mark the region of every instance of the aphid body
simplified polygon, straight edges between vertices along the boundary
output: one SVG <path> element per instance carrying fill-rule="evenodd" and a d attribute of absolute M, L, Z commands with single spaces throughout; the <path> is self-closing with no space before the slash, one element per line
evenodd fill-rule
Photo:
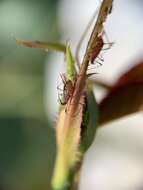
<path fill-rule="evenodd" d="M 94 44 L 93 43 L 92 50 L 89 54 L 89 61 L 92 63 L 90 64 L 94 64 L 94 60 L 98 57 L 102 49 L 103 49 L 104 43 L 102 36 L 99 36 Z"/>
<path fill-rule="evenodd" d="M 62 100 L 60 98 L 60 103 L 63 105 L 67 104 L 68 100 L 72 97 L 74 89 L 74 86 L 71 80 L 67 80 L 65 75 L 61 75 L 61 76 L 63 83 L 64 86 L 63 87 Z"/>
<path fill-rule="evenodd" d="M 73 81 L 67 80 L 65 84 L 64 85 L 63 94 L 64 98 L 63 96 L 64 100 L 65 105 L 71 97 L 72 97 L 74 89 L 72 82 Z"/>

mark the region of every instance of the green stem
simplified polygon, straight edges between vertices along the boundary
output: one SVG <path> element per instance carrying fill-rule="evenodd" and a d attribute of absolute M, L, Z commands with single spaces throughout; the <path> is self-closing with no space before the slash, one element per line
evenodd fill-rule
<path fill-rule="evenodd" d="M 70 182 L 71 182 L 69 187 L 70 188 L 66 190 L 78 190 L 79 185 L 79 181 L 81 168 L 83 161 L 83 156 L 82 158 L 77 164 L 72 173 L 70 177 Z"/>
<path fill-rule="evenodd" d="M 85 91 L 87 77 L 86 72 L 88 67 L 89 61 L 89 55 L 92 49 L 93 45 L 94 44 L 101 33 L 103 29 L 103 24 L 105 21 L 110 9 L 111 9 L 112 3 L 113 0 L 103 0 L 99 13 L 97 20 L 87 46 L 86 51 L 84 56 L 83 61 L 81 65 L 79 73 L 77 76 L 73 94 L 69 104 L 67 105 L 68 109 L 68 113 L 65 120 L 64 127 L 66 126 L 66 130 L 71 128 L 70 123 L 71 122 L 72 124 L 72 120 L 75 119 L 76 122 L 75 116 L 74 118 L 70 118 L 77 113 L 77 109 L 79 108 L 79 104 L 82 96 L 83 93 L 84 95 L 84 89 Z M 80 181 L 76 181 L 76 177 L 80 171 L 81 166 L 82 164 L 82 160 L 84 155 L 82 155 L 82 156 L 79 163 L 75 161 L 73 168 L 66 168 L 68 173 L 65 177 L 64 182 L 62 180 L 62 186 L 60 183 L 60 186 L 56 184 L 57 185 L 54 184 L 56 188 L 53 190 L 77 190 L 79 182 Z M 69 80 L 70 79 L 72 79 L 72 73 L 70 69 L 69 68 L 68 73 Z M 73 66 L 73 62 L 70 60 L 72 60 L 70 57 L 69 62 L 70 68 Z M 59 177 L 61 173 L 58 173 L 57 177 L 58 176 Z M 60 172 L 60 169 L 56 171 L 56 172 Z M 67 167 L 71 167 L 70 165 L 68 166 L 67 164 Z M 70 53 L 69 53 L 66 55 L 70 55 Z M 76 126 L 80 127 L 79 125 Z M 71 131 L 69 130 L 71 133 L 72 129 Z"/>
<path fill-rule="evenodd" d="M 86 83 L 86 78 L 87 80 L 86 73 L 88 67 L 89 61 L 89 55 L 93 46 L 93 45 L 97 39 L 100 33 L 102 32 L 103 28 L 103 24 L 105 21 L 107 16 L 111 10 L 113 0 L 103 0 L 99 13 L 96 23 L 93 30 L 87 46 L 86 51 L 84 56 L 83 61 L 80 68 L 78 80 L 77 79 L 74 93 L 73 97 L 74 96 L 73 100 L 72 100 L 71 104 L 73 104 L 73 110 L 75 109 L 76 111 L 76 105 L 78 104 L 80 97 L 79 95 L 81 94 L 85 87 Z M 78 170 L 78 173 L 80 169 L 73 171 L 73 176 L 75 176 L 71 178 L 71 186 L 66 190 L 77 190 L 78 186 L 78 183 L 75 184 L 73 181 L 74 178 L 77 173 Z M 73 184 L 75 185 L 75 189 L 71 189 L 72 185 Z M 82 160 L 80 164 L 80 168 L 82 164 Z"/>
<path fill-rule="evenodd" d="M 99 13 L 97 19 L 96 23 L 94 27 L 91 35 L 87 46 L 86 51 L 82 64 L 82 66 L 86 68 L 88 66 L 89 60 L 88 61 L 89 53 L 91 52 L 93 45 L 96 41 L 99 35 L 103 30 L 104 26 L 103 28 L 103 23 L 105 22 L 107 17 L 111 10 L 112 6 L 112 4 L 113 0 L 103 0 Z M 85 64 L 86 66 L 86 67 L 84 66 Z"/>
<path fill-rule="evenodd" d="M 77 79 L 75 89 L 73 97 L 74 95 L 74 97 L 71 103 L 75 106 L 73 106 L 73 113 L 76 110 L 76 105 L 78 104 L 80 97 L 79 95 L 82 93 L 85 87 L 86 83 L 87 75 L 86 77 L 86 72 L 88 67 L 89 61 L 89 55 L 92 50 L 93 45 L 96 41 L 98 37 L 101 33 L 103 30 L 103 24 L 106 20 L 108 14 L 110 13 L 112 5 L 113 0 L 103 0 L 97 19 L 96 23 L 94 27 L 88 43 L 85 54 L 83 60 L 83 61 L 80 68 L 78 80 Z"/>

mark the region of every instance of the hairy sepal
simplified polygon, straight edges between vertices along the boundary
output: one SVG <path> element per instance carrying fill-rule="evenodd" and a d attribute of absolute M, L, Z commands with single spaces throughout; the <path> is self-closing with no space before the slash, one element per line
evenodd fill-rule
<path fill-rule="evenodd" d="M 82 111 L 81 105 L 78 105 L 75 113 L 72 116 L 68 109 L 68 105 L 66 105 L 61 111 L 59 117 L 56 128 L 57 149 L 57 154 L 54 172 L 52 183 L 53 189 L 57 190 L 61 190 L 63 189 L 70 184 L 69 179 L 71 175 L 72 172 L 76 166 L 76 165 L 82 156 L 80 152 L 79 153 L 80 137 L 81 132 L 82 114 L 83 109 Z"/>
<path fill-rule="evenodd" d="M 75 78 L 76 73 L 75 64 L 71 50 L 71 49 L 68 43 L 67 42 L 66 49 L 66 71 L 67 79 L 72 81 L 73 83 Z"/>

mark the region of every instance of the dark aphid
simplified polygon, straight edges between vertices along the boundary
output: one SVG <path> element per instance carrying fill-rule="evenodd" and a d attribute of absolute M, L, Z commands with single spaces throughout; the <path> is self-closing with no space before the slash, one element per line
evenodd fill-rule
<path fill-rule="evenodd" d="M 110 49 L 114 43 L 112 42 L 105 43 L 101 34 L 97 39 L 96 41 L 92 46 L 92 50 L 93 51 L 89 52 L 89 60 L 91 64 L 98 63 L 100 65 L 102 65 L 102 63 L 104 60 L 101 55 L 100 57 L 99 55 L 101 52 L 102 51 Z M 103 48 L 105 46 L 103 45 L 108 45 L 107 47 Z M 107 36 L 108 35 L 105 36 L 108 40 Z"/>
<path fill-rule="evenodd" d="M 94 64 L 95 59 L 98 57 L 102 49 L 103 49 L 104 43 L 102 36 L 99 36 L 96 41 L 93 45 L 92 47 L 92 51 L 90 52 L 89 53 L 89 60 L 91 64 Z"/>
<path fill-rule="evenodd" d="M 74 89 L 74 86 L 71 80 L 67 80 L 65 75 L 61 75 L 62 81 L 64 86 L 63 87 L 62 98 L 59 98 L 61 105 L 66 105 L 69 99 L 72 97 Z"/>

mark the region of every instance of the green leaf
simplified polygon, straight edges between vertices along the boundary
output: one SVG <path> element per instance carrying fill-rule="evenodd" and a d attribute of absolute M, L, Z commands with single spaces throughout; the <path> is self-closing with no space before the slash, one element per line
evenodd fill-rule
<path fill-rule="evenodd" d="M 98 113 L 98 109 L 97 104 L 95 98 L 95 97 L 92 90 L 90 90 L 89 92 L 88 90 L 87 97 L 87 101 L 85 105 L 85 112 L 82 114 L 84 114 L 83 119 L 82 126 L 81 139 L 81 143 L 80 147 L 81 151 L 82 152 L 84 153 L 91 145 L 92 144 L 95 137 L 95 135 L 97 127 Z"/>
<path fill-rule="evenodd" d="M 52 42 L 46 42 L 34 41 L 30 41 L 18 39 L 16 39 L 16 42 L 21 45 L 23 45 L 27 47 L 34 48 L 38 48 L 46 50 L 53 50 L 65 53 L 66 51 L 66 46 L 63 44 Z"/>
<path fill-rule="evenodd" d="M 67 43 L 66 50 L 66 73 L 67 79 L 72 81 L 73 83 L 75 76 L 76 72 L 74 59 L 73 58 L 71 50 L 69 45 Z"/>

